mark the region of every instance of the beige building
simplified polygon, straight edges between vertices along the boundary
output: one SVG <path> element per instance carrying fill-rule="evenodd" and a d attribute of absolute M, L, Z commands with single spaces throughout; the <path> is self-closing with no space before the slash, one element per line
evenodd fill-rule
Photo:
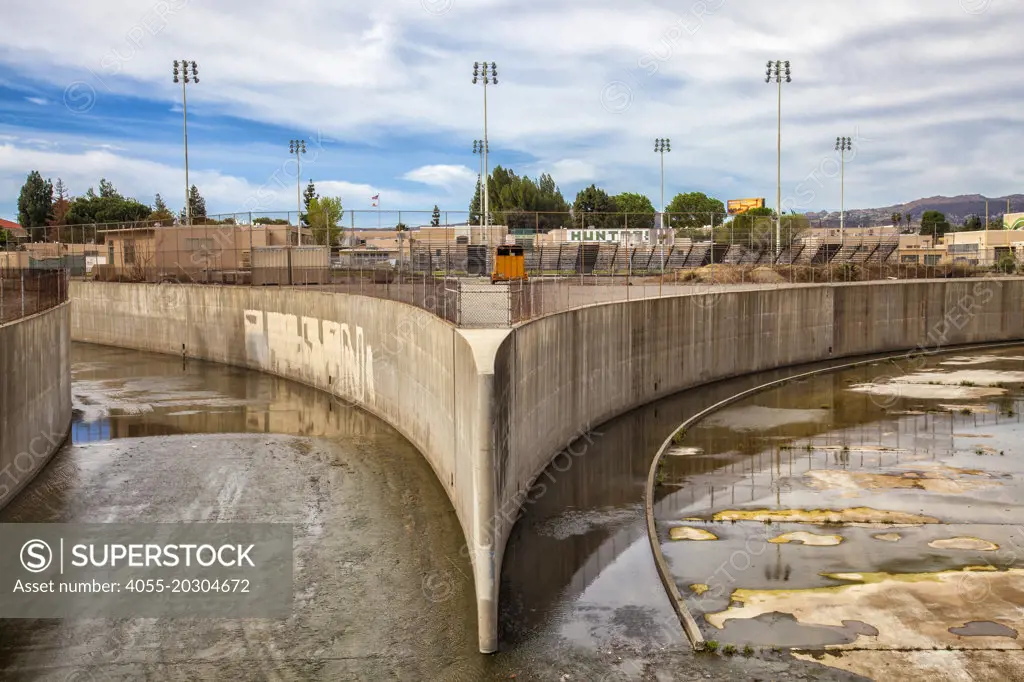
<path fill-rule="evenodd" d="M 995 265 L 1006 255 L 1012 255 L 1019 261 L 1024 260 L 1024 230 L 981 230 L 977 231 L 948 233 L 941 238 L 942 243 L 948 256 L 949 262 L 988 266 Z"/>
<path fill-rule="evenodd" d="M 152 280 L 183 275 L 194 277 L 199 273 L 210 271 L 233 272 L 250 269 L 252 249 L 258 247 L 296 245 L 299 236 L 297 227 L 286 225 L 195 225 L 120 229 L 100 232 L 98 236 L 101 243 L 98 247 L 102 255 L 106 256 L 107 269 Z M 312 236 L 307 228 L 302 228 L 303 244 L 312 244 Z"/>
<path fill-rule="evenodd" d="M 929 265 L 939 265 L 948 262 L 947 253 L 944 245 L 937 243 L 931 235 L 908 234 L 899 236 L 899 243 L 897 257 L 898 263 Z"/>

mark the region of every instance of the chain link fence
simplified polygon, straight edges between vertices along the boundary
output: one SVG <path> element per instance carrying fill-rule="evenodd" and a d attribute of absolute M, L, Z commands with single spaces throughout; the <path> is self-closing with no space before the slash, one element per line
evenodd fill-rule
<path fill-rule="evenodd" d="M 815 223 L 803 216 L 728 216 L 711 213 L 664 214 L 500 212 L 493 215 L 505 225 L 481 227 L 480 216 L 468 212 L 432 211 L 346 211 L 330 230 L 301 225 L 298 213 L 240 213 L 209 216 L 188 225 L 149 221 L 36 228 L 38 242 L 6 244 L 0 254 L 0 267 L 30 272 L 63 271 L 70 277 L 103 281 L 297 287 L 383 298 L 411 304 L 463 327 L 504 327 L 545 314 L 592 304 L 743 287 L 766 287 L 805 283 L 838 283 L 870 280 L 963 277 L 1017 271 L 1017 250 L 1006 237 L 1004 245 L 967 254 L 967 245 L 952 245 L 945 251 L 927 234 L 936 226 L 899 225 L 868 227 Z M 510 242 L 522 245 L 528 282 L 490 282 L 495 245 Z M 20 310 L 20 292 L 17 306 L 5 299 L 4 316 Z M 26 310 L 32 308 L 30 289 L 26 298 Z"/>
<path fill-rule="evenodd" d="M 65 270 L 46 270 L 0 267 L 0 325 L 44 311 L 66 301 L 68 293 L 68 278 Z"/>

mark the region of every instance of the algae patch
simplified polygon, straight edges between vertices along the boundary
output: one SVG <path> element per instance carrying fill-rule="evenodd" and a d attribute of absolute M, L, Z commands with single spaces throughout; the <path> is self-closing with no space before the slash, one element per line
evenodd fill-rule
<path fill-rule="evenodd" d="M 875 539 L 888 542 L 897 542 L 901 540 L 901 535 L 898 533 L 883 533 L 871 536 Z"/>
<path fill-rule="evenodd" d="M 709 531 L 690 527 L 674 527 L 670 529 L 669 535 L 672 540 L 707 541 L 718 540 L 717 536 Z"/>
<path fill-rule="evenodd" d="M 689 587 L 692 592 L 699 596 L 703 594 L 709 590 L 709 585 L 700 583 L 695 584 L 691 584 Z"/>
<path fill-rule="evenodd" d="M 930 547 L 937 549 L 951 549 L 962 550 L 985 551 L 993 551 L 998 550 L 999 546 L 991 542 L 979 538 L 969 537 L 955 537 L 957 538 L 939 539 L 928 543 Z"/>
<path fill-rule="evenodd" d="M 855 525 L 869 525 L 873 527 L 879 524 L 899 526 L 914 526 L 926 524 L 936 524 L 941 521 L 933 517 L 904 512 L 880 510 L 864 507 L 837 510 L 825 509 L 806 510 L 796 509 L 771 510 L 767 509 L 751 510 L 728 510 L 716 513 L 712 518 L 716 521 L 754 521 L 766 523 L 802 523 L 820 525 L 838 524 Z"/>
<path fill-rule="evenodd" d="M 843 541 L 843 537 L 839 535 L 824 535 L 801 531 L 782 534 L 767 541 L 770 543 L 777 544 L 782 544 L 797 543 L 812 546 L 834 546 L 839 544 Z"/>

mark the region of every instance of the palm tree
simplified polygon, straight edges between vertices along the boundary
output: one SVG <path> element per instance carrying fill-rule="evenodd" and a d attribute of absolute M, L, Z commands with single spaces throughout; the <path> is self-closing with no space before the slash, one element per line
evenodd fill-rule
<path fill-rule="evenodd" d="M 892 224 L 895 230 L 901 224 L 902 220 L 902 214 L 897 212 L 893 212 L 891 216 Z"/>

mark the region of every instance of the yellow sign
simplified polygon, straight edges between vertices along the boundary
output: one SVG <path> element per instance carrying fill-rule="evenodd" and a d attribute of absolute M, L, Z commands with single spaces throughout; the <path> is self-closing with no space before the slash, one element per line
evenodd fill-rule
<path fill-rule="evenodd" d="M 765 198 L 746 198 L 748 199 L 728 200 L 728 211 L 729 215 L 735 215 L 745 213 L 750 210 L 756 208 L 763 208 L 765 205 Z"/>

